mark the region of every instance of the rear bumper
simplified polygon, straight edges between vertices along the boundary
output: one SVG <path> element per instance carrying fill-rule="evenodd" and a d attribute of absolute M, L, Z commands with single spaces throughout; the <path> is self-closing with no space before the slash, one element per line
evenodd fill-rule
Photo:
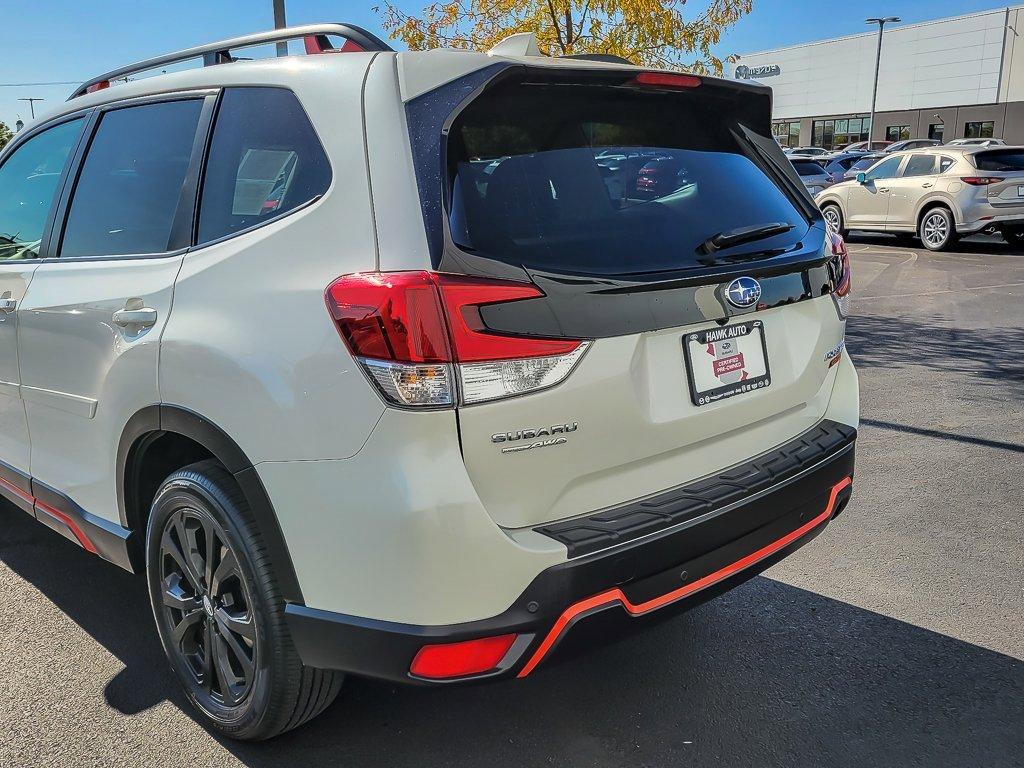
<path fill-rule="evenodd" d="M 287 605 L 286 616 L 298 652 L 306 665 L 406 683 L 432 683 L 409 675 L 410 664 L 422 646 L 514 633 L 520 636 L 497 667 L 484 674 L 449 682 L 527 675 L 551 655 L 575 624 L 599 612 L 616 611 L 632 619 L 670 608 L 690 608 L 754 576 L 810 541 L 843 509 L 851 496 L 856 430 L 827 421 L 830 436 L 825 449 L 809 450 L 805 435 L 751 462 L 670 492 L 672 502 L 697 496 L 707 499 L 707 488 L 717 489 L 713 499 L 692 514 L 665 517 L 667 527 L 649 534 L 631 529 L 619 545 L 575 557 L 541 572 L 506 612 L 484 620 L 441 626 L 421 626 L 366 619 L 295 605 Z M 786 479 L 765 484 L 765 473 Z"/>
<path fill-rule="evenodd" d="M 956 227 L 958 234 L 969 234 L 978 232 L 992 226 L 1024 226 L 1024 208 L 1019 205 L 993 205 L 985 203 L 968 207 L 964 212 L 964 222 Z"/>

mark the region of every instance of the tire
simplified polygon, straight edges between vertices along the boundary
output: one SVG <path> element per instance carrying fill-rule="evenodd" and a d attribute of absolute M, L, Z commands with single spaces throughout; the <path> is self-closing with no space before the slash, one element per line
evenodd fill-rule
<path fill-rule="evenodd" d="M 824 205 L 821 210 L 827 226 L 830 230 L 836 232 L 845 238 L 848 234 L 848 230 L 844 228 L 844 222 L 842 212 L 838 205 L 834 203 Z"/>
<path fill-rule="evenodd" d="M 946 249 L 958 240 L 951 211 L 944 207 L 936 207 L 927 210 L 922 216 L 918 226 L 918 234 L 924 247 L 933 251 L 940 251 Z"/>
<path fill-rule="evenodd" d="M 1024 245 L 1024 229 L 1002 229 L 1002 235 L 1007 244 L 1015 246 L 1020 246 Z"/>
<path fill-rule="evenodd" d="M 284 621 L 284 603 L 262 539 L 243 496 L 231 475 L 218 462 L 208 459 L 175 472 L 163 482 L 152 505 L 146 533 L 147 582 L 157 628 L 166 654 L 188 697 L 206 724 L 231 738 L 247 740 L 268 739 L 303 724 L 323 711 L 335 699 L 344 677 L 341 673 L 303 667 Z"/>

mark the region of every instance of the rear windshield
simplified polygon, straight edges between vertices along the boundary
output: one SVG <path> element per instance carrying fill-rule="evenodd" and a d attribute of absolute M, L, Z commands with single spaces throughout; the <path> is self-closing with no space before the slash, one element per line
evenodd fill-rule
<path fill-rule="evenodd" d="M 986 171 L 1024 171 L 1024 151 L 1013 149 L 1011 150 L 995 150 L 980 152 L 975 155 L 975 164 L 978 169 Z"/>
<path fill-rule="evenodd" d="M 805 161 L 803 162 L 798 161 L 793 163 L 794 167 L 799 175 L 803 177 L 809 176 L 824 175 L 824 169 L 817 163 Z"/>
<path fill-rule="evenodd" d="M 879 157 L 873 157 L 871 158 L 864 158 L 857 161 L 850 167 L 850 170 L 858 170 L 856 171 L 864 170 L 872 166 L 878 161 Z"/>
<path fill-rule="evenodd" d="M 472 253 L 526 268 L 584 274 L 625 274 L 682 269 L 699 265 L 703 241 L 721 232 L 771 223 L 789 223 L 792 231 L 732 248 L 736 255 L 792 246 L 807 232 L 808 224 L 794 203 L 739 147 L 720 102 L 714 104 L 697 89 L 673 92 L 608 85 L 509 82 L 486 91 L 459 115 L 448 134 L 449 229 L 456 245 Z"/>

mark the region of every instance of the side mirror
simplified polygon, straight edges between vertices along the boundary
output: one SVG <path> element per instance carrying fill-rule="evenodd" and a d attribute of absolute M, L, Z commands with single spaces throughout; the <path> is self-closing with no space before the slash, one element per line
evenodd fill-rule
<path fill-rule="evenodd" d="M 866 173 L 862 172 L 858 172 L 856 176 L 856 180 L 858 183 L 863 185 L 867 183 Z"/>

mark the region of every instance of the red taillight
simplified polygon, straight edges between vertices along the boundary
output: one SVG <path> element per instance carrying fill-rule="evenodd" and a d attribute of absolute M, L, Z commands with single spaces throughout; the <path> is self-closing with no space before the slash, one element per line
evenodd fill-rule
<path fill-rule="evenodd" d="M 702 79 L 695 76 L 683 74 L 656 72 L 644 72 L 639 74 L 633 79 L 632 83 L 638 85 L 682 89 L 691 89 L 702 86 Z"/>
<path fill-rule="evenodd" d="M 831 251 L 833 256 L 837 257 L 840 267 L 840 274 L 835 291 L 836 295 L 843 297 L 848 295 L 852 286 L 850 261 L 848 251 L 843 238 L 838 233 L 830 232 L 831 244 Z"/>
<path fill-rule="evenodd" d="M 961 177 L 960 181 L 973 186 L 985 186 L 1003 181 L 1005 179 L 998 177 L 978 177 L 970 176 L 968 177 Z"/>
<path fill-rule="evenodd" d="M 544 293 L 533 284 L 430 273 L 440 288 L 450 329 L 455 362 L 482 362 L 568 354 L 580 346 L 580 340 L 552 339 L 498 334 L 486 329 L 480 316 L 480 307 L 488 304 L 503 303 L 519 300 L 543 297 Z"/>
<path fill-rule="evenodd" d="M 845 320 L 849 316 L 850 304 L 850 295 L 852 287 L 852 270 L 848 250 L 844 240 L 839 234 L 831 231 L 828 234 L 830 251 L 833 257 L 836 281 L 832 296 L 840 319 Z"/>
<path fill-rule="evenodd" d="M 410 674 L 417 677 L 431 679 L 449 679 L 481 674 L 495 670 L 515 642 L 517 634 L 504 635 L 441 645 L 429 645 L 422 647 L 416 655 L 410 667 Z"/>
<path fill-rule="evenodd" d="M 438 299 L 437 287 L 428 272 L 400 272 L 396 273 L 357 273 L 338 278 L 327 290 L 328 305 L 342 335 L 355 356 L 380 360 L 416 363 L 443 363 L 451 361 L 446 326 Z"/>
<path fill-rule="evenodd" d="M 109 88 L 111 84 L 108 80 L 104 80 L 91 85 L 86 88 L 86 93 L 93 93 L 105 89 Z"/>
<path fill-rule="evenodd" d="M 454 401 L 453 373 L 459 374 L 463 402 L 481 402 L 552 386 L 568 374 L 586 347 L 586 342 L 576 339 L 543 338 L 496 332 L 485 327 L 479 312 L 482 306 L 542 297 L 544 293 L 534 284 L 419 271 L 387 273 L 359 273 L 343 276 L 327 287 L 326 302 L 341 334 L 352 353 L 362 363 L 390 400 L 402 405 L 451 405 Z"/>

